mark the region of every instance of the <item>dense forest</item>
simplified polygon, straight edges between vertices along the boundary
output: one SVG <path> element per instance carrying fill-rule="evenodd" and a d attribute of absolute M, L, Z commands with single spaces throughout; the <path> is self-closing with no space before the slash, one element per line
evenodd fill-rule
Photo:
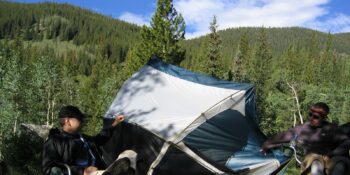
<path fill-rule="evenodd" d="M 170 63 L 192 70 L 230 81 L 256 84 L 257 104 L 261 127 L 264 133 L 269 136 L 305 121 L 307 117 L 305 114 L 309 105 L 318 101 L 323 101 L 329 104 L 331 108 L 330 121 L 340 124 L 350 122 L 350 33 L 330 34 L 308 29 L 295 27 L 287 28 L 236 28 L 219 31 L 215 15 L 208 27 L 212 31 L 208 35 L 189 40 L 184 39 L 185 21 L 170 5 L 163 9 L 157 8 L 150 26 L 141 27 L 70 5 L 49 3 L 29 4 L 0 1 L 0 160 L 4 160 L 10 165 L 12 174 L 40 174 L 40 153 L 34 152 L 41 148 L 29 148 L 18 133 L 20 123 L 28 123 L 57 126 L 57 113 L 61 106 L 69 104 L 78 106 L 89 115 L 83 131 L 89 134 L 97 133 L 102 124 L 101 117 L 109 106 L 123 82 L 142 66 L 153 54 Z M 171 18 L 165 22 L 161 15 L 165 10 Z M 173 34 L 165 36 L 161 34 L 169 31 Z M 169 2 L 169 0 L 159 0 L 159 2 Z"/>

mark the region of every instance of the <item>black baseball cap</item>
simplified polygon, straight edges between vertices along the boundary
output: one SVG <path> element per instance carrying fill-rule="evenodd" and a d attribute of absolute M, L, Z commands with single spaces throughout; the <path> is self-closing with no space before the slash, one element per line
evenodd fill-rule
<path fill-rule="evenodd" d="M 74 106 L 68 105 L 69 106 L 65 106 L 60 109 L 59 114 L 59 118 L 75 118 L 81 121 L 85 118 L 85 116 L 79 109 L 79 108 Z"/>

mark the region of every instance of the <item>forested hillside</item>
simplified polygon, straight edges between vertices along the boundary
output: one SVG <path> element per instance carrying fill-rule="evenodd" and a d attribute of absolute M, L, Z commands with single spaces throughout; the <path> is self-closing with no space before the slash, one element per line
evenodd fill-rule
<path fill-rule="evenodd" d="M 140 28 L 134 25 L 114 19 L 110 17 L 103 16 L 80 8 L 65 4 L 54 4 L 50 3 L 34 4 L 24 4 L 4 2 L 0 2 L 0 39 L 12 39 L 19 38 L 24 41 L 30 41 L 34 43 L 50 40 L 59 41 L 66 41 L 77 46 L 83 46 L 83 49 L 91 53 L 95 53 L 100 52 L 101 55 L 107 58 L 114 63 L 121 63 L 123 60 L 131 44 L 138 39 L 138 33 Z M 44 48 L 48 44 L 49 46 L 53 43 L 45 43 L 41 43 Z M 66 45 L 64 42 L 58 45 Z M 63 52 L 65 51 L 59 50 L 55 52 Z"/>
<path fill-rule="evenodd" d="M 306 48 L 315 43 L 319 49 L 324 48 L 329 34 L 309 29 L 296 27 L 284 28 L 266 28 L 266 33 L 271 46 L 271 51 L 274 56 L 280 56 L 286 48 L 293 45 Z M 258 36 L 260 28 L 251 28 L 241 27 L 239 28 L 235 28 L 223 30 L 218 32 L 222 39 L 222 56 L 225 62 L 230 63 L 232 59 L 237 53 L 239 48 L 238 48 L 241 37 L 245 34 L 247 35 L 247 41 L 253 46 L 257 41 Z M 186 48 L 187 52 L 186 58 L 189 59 L 186 61 L 195 60 L 199 60 L 204 57 L 203 53 L 207 50 L 207 45 L 208 36 L 207 36 L 197 38 L 193 39 L 184 41 L 184 48 Z M 333 49 L 339 54 L 343 54 L 350 55 L 350 33 L 331 34 L 332 40 L 331 49 Z"/>
<path fill-rule="evenodd" d="M 95 134 L 101 127 L 101 118 L 121 85 L 126 79 L 149 59 L 150 55 L 155 55 L 170 63 L 174 63 L 191 70 L 208 74 L 231 81 L 252 83 L 256 84 L 257 104 L 262 129 L 266 135 L 271 135 L 308 119 L 306 113 L 309 105 L 318 101 L 323 101 L 329 104 L 331 108 L 330 121 L 342 124 L 350 121 L 350 33 L 329 34 L 303 28 L 237 28 L 218 31 L 215 19 L 210 25 L 211 34 L 190 40 L 183 40 L 183 30 L 179 31 L 177 36 L 170 39 L 154 31 L 166 29 L 168 22 L 162 23 L 159 16 L 154 18 L 153 25 L 141 27 L 98 14 L 84 9 L 65 4 L 44 3 L 40 4 L 28 4 L 0 1 L 0 149 L 0 160 L 4 160 L 13 167 L 13 174 L 40 174 L 40 154 L 30 155 L 31 150 L 24 149 L 26 142 L 17 137 L 18 128 L 21 123 L 29 123 L 57 126 L 57 113 L 62 105 L 70 104 L 78 106 L 89 115 L 84 131 L 89 134 Z M 164 42 L 170 43 L 171 47 L 164 49 Z M 20 150 L 29 154 L 24 157 Z"/>

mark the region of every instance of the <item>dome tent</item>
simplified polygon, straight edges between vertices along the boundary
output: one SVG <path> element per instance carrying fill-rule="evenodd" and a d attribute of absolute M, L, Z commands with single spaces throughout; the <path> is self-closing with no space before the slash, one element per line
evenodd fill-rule
<path fill-rule="evenodd" d="M 220 80 L 165 63 L 158 59 L 152 59 L 124 83 L 105 115 L 105 119 L 112 118 L 120 112 L 125 115 L 127 121 L 118 126 L 113 137 L 104 147 L 104 157 L 111 162 L 118 153 L 126 149 L 133 149 L 138 153 L 137 170 L 139 174 L 270 174 L 290 159 L 284 156 L 280 151 L 274 151 L 265 156 L 258 152 L 265 138 L 259 129 L 255 106 L 255 89 L 252 84 L 238 83 Z"/>

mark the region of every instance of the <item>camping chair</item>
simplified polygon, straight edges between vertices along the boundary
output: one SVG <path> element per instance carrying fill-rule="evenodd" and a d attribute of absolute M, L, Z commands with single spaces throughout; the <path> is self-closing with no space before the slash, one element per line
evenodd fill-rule
<path fill-rule="evenodd" d="M 292 140 L 288 143 L 284 144 L 281 145 L 281 149 L 286 156 L 291 158 L 291 159 L 279 168 L 273 173 L 271 174 L 276 175 L 283 175 L 285 173 L 289 166 L 292 161 L 293 163 L 293 159 L 295 160 L 298 166 L 300 166 L 302 163 L 302 161 L 300 161 L 299 155 L 298 155 L 296 143 L 297 135 L 295 135 Z M 293 157 L 295 158 L 292 158 Z"/>
<path fill-rule="evenodd" d="M 72 175 L 71 172 L 70 168 L 67 164 L 55 162 L 55 163 L 52 164 L 50 170 L 50 175 Z"/>
<path fill-rule="evenodd" d="M 287 146 L 288 148 L 292 150 L 294 157 L 296 161 L 300 166 L 302 162 L 302 160 L 301 162 L 297 154 L 296 145 L 296 140 L 298 136 L 296 134 L 294 137 Z"/>

